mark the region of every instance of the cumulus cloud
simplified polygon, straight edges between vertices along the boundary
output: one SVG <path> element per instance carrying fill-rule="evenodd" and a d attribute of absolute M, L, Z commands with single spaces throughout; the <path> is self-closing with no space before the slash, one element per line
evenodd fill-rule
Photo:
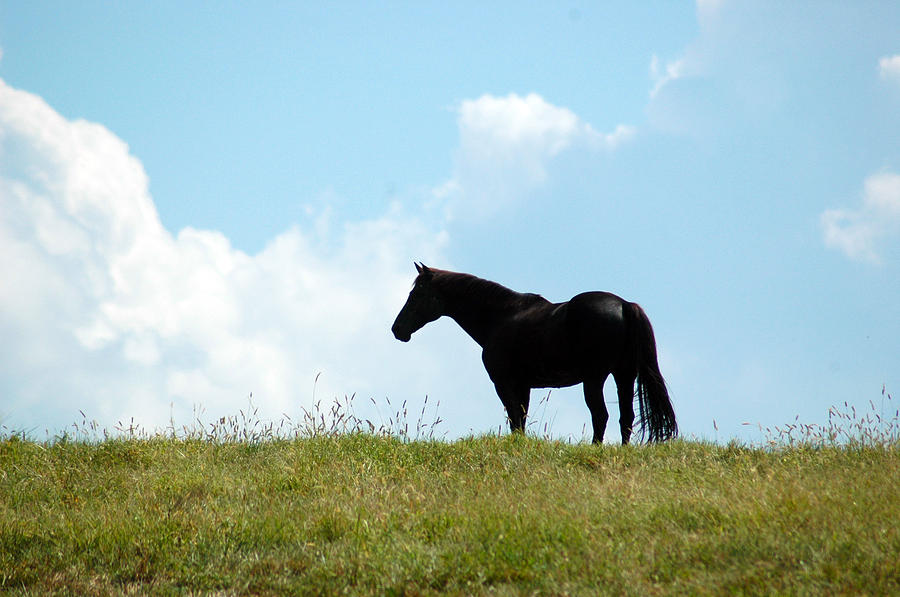
<path fill-rule="evenodd" d="M 256 256 L 235 249 L 220 232 L 187 228 L 173 236 L 161 225 L 142 165 L 121 140 L 99 124 L 64 119 L 39 97 L 0 83 L 0 280 L 0 378 L 4 387 L 3 423 L 58 428 L 74 421 L 79 408 L 108 426 L 131 418 L 151 428 L 167 423 L 171 414 L 184 423 L 198 404 L 214 415 L 235 414 L 252 391 L 263 415 L 276 417 L 310 403 L 313 379 L 323 371 L 319 397 L 389 387 L 390 376 L 380 359 L 396 350 L 388 329 L 407 292 L 412 275 L 411 259 L 440 261 L 447 235 L 395 204 L 375 219 L 344 224 L 325 239 L 298 226 L 279 234 Z M 413 372 L 427 367 L 425 351 L 396 353 L 402 366 Z"/>
<path fill-rule="evenodd" d="M 862 205 L 856 209 L 835 209 L 827 210 L 820 216 L 825 245 L 839 250 L 852 259 L 874 263 L 881 262 L 880 244 L 887 238 L 900 235 L 900 175 L 888 171 L 871 176 L 865 180 Z"/>
<path fill-rule="evenodd" d="M 108 428 L 131 421 L 149 428 L 190 422 L 195 405 L 202 407 L 207 421 L 245 409 L 251 391 L 262 418 L 276 419 L 310 405 L 318 372 L 315 397 L 325 400 L 356 392 L 367 405 L 369 398 L 453 400 L 440 415 L 457 434 L 472 430 L 473 421 L 503 420 L 500 402 L 483 398 L 494 393 L 477 357 L 478 348 L 452 325 L 436 324 L 416 338 L 415 346 L 397 343 L 388 330 L 413 280 L 412 259 L 448 267 L 446 219 L 393 202 L 375 219 L 335 222 L 328 203 L 307 208 L 306 219 L 273 238 L 256 255 L 240 251 L 220 232 L 188 227 L 174 234 L 161 225 L 143 166 L 123 141 L 99 124 L 63 118 L 40 97 L 0 83 L 0 327 L 0 386 L 3 390 L 0 424 L 18 429 L 55 431 L 79 419 L 79 410 Z M 614 150 L 634 133 L 630 126 L 600 133 L 568 109 L 550 104 L 537 95 L 485 96 L 459 104 L 458 115 L 460 138 L 452 178 L 432 193 L 449 214 L 460 209 L 483 216 L 500 210 L 546 181 L 551 160 L 577 147 L 587 152 Z M 446 354 L 469 354 L 473 358 L 446 360 Z"/>
<path fill-rule="evenodd" d="M 887 57 L 882 57 L 879 61 L 879 73 L 882 79 L 900 82 L 900 54 Z"/>
<path fill-rule="evenodd" d="M 587 150 L 612 150 L 633 136 L 634 128 L 621 124 L 609 133 L 600 133 L 567 108 L 553 105 L 536 93 L 523 96 L 515 94 L 499 97 L 487 94 L 477 99 L 463 101 L 458 108 L 458 122 L 460 145 L 456 153 L 454 177 L 436 189 L 435 196 L 447 200 L 451 217 L 456 217 L 462 210 L 480 217 L 491 215 L 544 182 L 547 177 L 547 167 L 556 156 L 573 147 L 581 147 Z"/>

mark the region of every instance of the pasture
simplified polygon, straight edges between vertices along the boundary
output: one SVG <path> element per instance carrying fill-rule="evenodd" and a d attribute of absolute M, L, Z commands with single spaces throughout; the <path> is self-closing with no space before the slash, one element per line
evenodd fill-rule
<path fill-rule="evenodd" d="M 895 594 L 900 592 L 900 456 L 896 435 L 842 440 L 784 430 L 767 447 L 682 440 L 635 446 L 571 444 L 523 435 L 483 436 L 448 442 L 386 434 L 316 430 L 282 439 L 269 432 L 127 436 L 86 441 L 75 436 L 40 442 L 7 432 L 0 442 L 0 590 L 13 594 L 222 594 L 235 595 L 352 594 L 367 595 L 496 594 L 649 595 L 660 594 Z"/>

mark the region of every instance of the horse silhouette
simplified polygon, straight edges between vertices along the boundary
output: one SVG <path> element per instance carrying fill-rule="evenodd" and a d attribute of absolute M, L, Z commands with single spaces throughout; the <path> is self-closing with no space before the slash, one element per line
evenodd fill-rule
<path fill-rule="evenodd" d="M 552 303 L 537 294 L 515 292 L 497 283 L 467 274 L 435 269 L 416 263 L 417 276 L 408 298 L 392 326 L 392 332 L 399 341 L 408 342 L 415 331 L 444 315 L 451 317 L 483 348 L 482 360 L 508 415 L 512 432 L 524 432 L 531 388 L 564 387 L 582 383 L 586 402 L 591 414 L 594 444 L 602 442 L 609 416 L 603 397 L 603 384 L 611 373 L 614 377 L 619 401 L 622 444 L 627 444 L 631 437 L 635 418 L 633 404 L 636 395 L 639 408 L 639 436 L 651 442 L 667 440 L 678 435 L 675 415 L 658 363 L 654 332 L 646 314 L 640 306 L 607 292 L 585 292 L 563 303 Z"/>

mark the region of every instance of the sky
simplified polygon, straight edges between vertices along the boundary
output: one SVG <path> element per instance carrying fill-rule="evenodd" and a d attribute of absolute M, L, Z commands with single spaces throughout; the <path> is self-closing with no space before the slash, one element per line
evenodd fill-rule
<path fill-rule="evenodd" d="M 405 401 L 413 424 L 428 397 L 426 420 L 441 417 L 437 435 L 449 439 L 505 429 L 503 409 L 481 364 L 479 347 L 447 317 L 425 327 L 407 345 L 394 340 L 389 329 L 415 278 L 413 261 L 481 276 L 559 302 L 587 290 L 607 290 L 644 306 L 655 328 L 660 360 L 683 436 L 717 441 L 765 439 L 766 430 L 795 422 L 824 423 L 832 405 L 877 412 L 898 407 L 881 394 L 900 392 L 900 5 L 896 2 L 697 2 L 448 3 L 0 2 L 0 426 L 50 437 L 85 418 L 109 429 L 132 422 L 153 430 L 235 415 L 253 405 L 262 420 L 296 419 L 315 403 L 353 396 L 357 415 L 385 422 Z M 531 432 L 577 441 L 590 437 L 589 415 L 579 388 L 532 391 Z M 613 380 L 605 386 L 611 414 L 607 442 L 619 441 Z"/>

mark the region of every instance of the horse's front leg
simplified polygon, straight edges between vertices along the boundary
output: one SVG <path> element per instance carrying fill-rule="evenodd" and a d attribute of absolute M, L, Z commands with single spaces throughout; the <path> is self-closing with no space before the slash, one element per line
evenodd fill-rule
<path fill-rule="evenodd" d="M 592 421 L 593 433 L 593 438 L 592 443 L 597 444 L 602 444 L 609 416 L 603 395 L 603 387 L 607 374 L 597 376 L 595 379 L 585 379 L 583 383 L 583 388 L 585 401 L 590 411 Z"/>
<path fill-rule="evenodd" d="M 507 412 L 511 431 L 524 433 L 526 420 L 530 399 L 530 388 L 513 382 L 495 382 L 495 388 Z"/>

